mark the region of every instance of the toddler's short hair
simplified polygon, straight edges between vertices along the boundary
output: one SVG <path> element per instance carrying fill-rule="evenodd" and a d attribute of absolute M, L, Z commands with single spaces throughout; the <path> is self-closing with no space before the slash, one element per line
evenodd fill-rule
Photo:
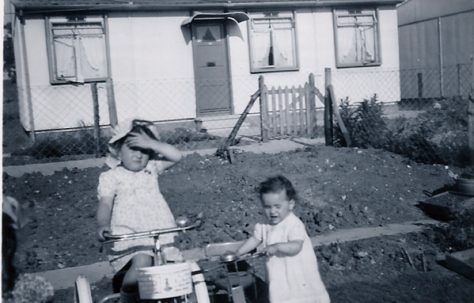
<path fill-rule="evenodd" d="M 281 175 L 276 175 L 278 176 L 271 177 L 264 181 L 260 183 L 258 190 L 261 199 L 263 194 L 272 193 L 276 193 L 284 190 L 288 199 L 291 200 L 296 200 L 297 196 L 296 192 L 291 182 L 285 177 Z"/>

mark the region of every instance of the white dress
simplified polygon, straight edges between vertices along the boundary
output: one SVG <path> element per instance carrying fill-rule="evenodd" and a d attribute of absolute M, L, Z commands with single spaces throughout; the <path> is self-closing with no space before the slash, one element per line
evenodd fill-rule
<path fill-rule="evenodd" d="M 117 166 L 101 174 L 99 178 L 98 193 L 99 199 L 102 197 L 114 197 L 111 219 L 111 228 L 112 234 L 119 234 L 144 231 L 155 229 L 167 228 L 176 226 L 174 217 L 168 205 L 160 191 L 158 181 L 158 174 L 163 171 L 162 161 L 150 160 L 147 165 L 143 170 L 136 172 L 130 171 L 121 166 Z M 150 238 L 115 242 L 108 257 L 115 271 L 120 270 L 133 256 L 139 253 L 144 253 L 149 255 L 153 255 L 152 250 L 154 246 L 154 241 Z M 174 239 L 174 234 L 167 234 L 160 236 L 160 245 L 173 243 Z"/>
<path fill-rule="evenodd" d="M 296 256 L 272 256 L 268 258 L 266 263 L 267 275 L 267 281 L 269 281 L 269 295 L 271 303 L 326 303 L 330 302 L 329 296 L 320 276 L 316 257 L 309 237 L 301 220 L 291 212 L 283 221 L 276 225 L 262 224 L 256 224 L 254 233 L 254 237 L 262 241 L 264 247 L 272 244 L 297 240 L 303 240 L 302 250 Z"/>

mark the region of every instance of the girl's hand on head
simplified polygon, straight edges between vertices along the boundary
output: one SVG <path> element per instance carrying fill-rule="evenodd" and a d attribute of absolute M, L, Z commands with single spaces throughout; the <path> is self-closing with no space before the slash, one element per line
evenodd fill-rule
<path fill-rule="evenodd" d="M 128 138 L 127 138 L 125 142 L 128 146 L 132 147 L 145 148 L 152 148 L 154 140 L 144 132 L 139 132 L 141 133 L 130 133 Z"/>
<path fill-rule="evenodd" d="M 111 233 L 111 229 L 110 226 L 101 226 L 100 228 L 99 226 L 97 233 L 98 231 L 98 237 L 99 241 L 105 241 L 104 233 Z"/>

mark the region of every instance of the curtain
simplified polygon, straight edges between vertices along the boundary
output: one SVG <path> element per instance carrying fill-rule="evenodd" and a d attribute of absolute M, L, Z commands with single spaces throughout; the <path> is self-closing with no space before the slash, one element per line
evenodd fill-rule
<path fill-rule="evenodd" d="M 74 77 L 76 73 L 75 66 L 74 45 L 72 37 L 63 37 L 54 39 L 54 45 L 56 58 L 56 76 L 59 78 L 69 78 Z"/>
<path fill-rule="evenodd" d="M 252 66 L 257 68 L 268 67 L 289 67 L 295 65 L 293 29 L 291 19 L 268 19 L 266 20 L 255 20 L 253 24 L 252 39 Z"/>
<path fill-rule="evenodd" d="M 83 77 L 87 79 L 88 78 L 98 78 L 106 76 L 105 69 L 106 65 L 104 53 L 105 53 L 105 47 L 103 39 L 103 36 L 87 36 L 85 37 L 79 37 L 78 42 L 79 40 L 80 54 L 79 61 L 81 68 Z"/>
<path fill-rule="evenodd" d="M 66 29 L 64 24 L 60 25 L 64 28 L 53 29 L 53 36 L 54 51 L 56 63 L 56 75 L 59 80 L 66 79 L 81 83 L 88 79 L 97 78 L 102 78 L 106 76 L 106 66 L 105 45 L 104 36 L 101 28 L 96 25 L 84 25 L 80 27 L 73 25 Z"/>
<path fill-rule="evenodd" d="M 275 66 L 281 67 L 294 66 L 293 57 L 293 41 L 292 34 L 291 30 L 285 29 L 287 30 L 276 30 L 272 31 L 273 38 L 274 56 Z"/>
<path fill-rule="evenodd" d="M 252 41 L 252 65 L 257 68 L 261 67 L 268 66 L 270 55 L 270 42 L 271 44 L 269 32 L 256 32 L 254 31 L 252 35 L 253 40 Z"/>
<path fill-rule="evenodd" d="M 339 62 L 345 64 L 362 64 L 376 61 L 375 44 L 376 34 L 372 16 L 352 17 L 338 17 L 338 26 L 344 25 L 342 27 L 338 27 L 338 39 L 337 43 L 339 58 Z"/>

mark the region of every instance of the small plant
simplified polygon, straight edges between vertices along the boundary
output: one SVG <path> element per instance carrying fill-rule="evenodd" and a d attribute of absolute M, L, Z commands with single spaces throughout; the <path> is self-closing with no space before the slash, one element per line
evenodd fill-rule
<path fill-rule="evenodd" d="M 386 134 L 388 130 L 386 123 L 382 116 L 383 112 L 382 104 L 377 101 L 377 96 L 375 95 L 369 100 L 366 99 L 355 107 L 350 105 L 348 99 L 342 100 L 339 109 L 342 120 L 348 130 L 353 146 L 364 148 L 372 147 L 376 148 L 380 148 L 386 145 Z M 338 126 L 335 131 L 336 144 L 340 146 L 346 145 L 343 138 L 342 133 Z"/>
<path fill-rule="evenodd" d="M 384 118 L 382 104 L 377 102 L 376 95 L 370 100 L 365 100 L 357 106 L 351 106 L 348 99 L 342 101 L 339 109 L 341 117 L 347 128 L 354 146 L 364 148 L 372 147 L 381 148 L 406 156 L 415 161 L 425 163 L 451 164 L 463 166 L 469 162 L 469 156 L 467 129 L 467 101 L 457 97 L 439 100 L 425 112 L 420 114 L 414 119 L 400 118 L 389 120 Z M 346 146 L 340 129 L 336 127 L 335 131 L 336 145 Z"/>
<path fill-rule="evenodd" d="M 54 289 L 50 282 L 43 277 L 32 274 L 24 274 L 20 275 L 11 294 L 11 298 L 5 299 L 5 302 L 14 303 L 44 303 L 51 302 L 53 298 L 54 294 Z"/>

